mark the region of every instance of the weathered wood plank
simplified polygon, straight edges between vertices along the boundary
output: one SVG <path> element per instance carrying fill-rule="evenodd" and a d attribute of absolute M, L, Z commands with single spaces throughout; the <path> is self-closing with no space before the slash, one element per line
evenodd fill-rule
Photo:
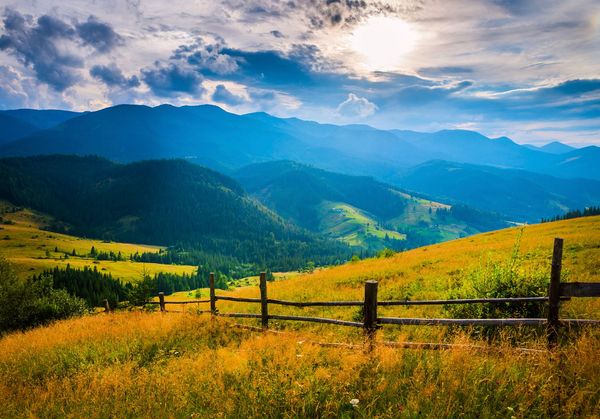
<path fill-rule="evenodd" d="M 207 303 L 211 301 L 207 299 L 204 300 L 191 300 L 177 301 L 173 301 L 165 300 L 164 302 L 165 306 L 167 304 L 190 304 Z M 159 302 L 153 301 L 146 303 L 149 304 L 161 304 L 159 300 Z M 159 297 L 160 299 L 160 294 Z"/>
<path fill-rule="evenodd" d="M 221 296 L 215 296 L 216 300 L 232 301 L 237 302 L 259 303 L 261 303 L 262 300 L 259 298 L 251 298 L 241 297 Z"/>
<path fill-rule="evenodd" d="M 159 300 L 160 310 L 161 312 L 165 312 L 165 297 L 164 292 L 159 292 Z"/>
<path fill-rule="evenodd" d="M 218 316 L 223 317 L 245 318 L 258 318 L 258 319 L 262 318 L 261 314 L 241 313 L 217 313 Z"/>
<path fill-rule="evenodd" d="M 496 319 L 451 319 L 429 318 L 397 318 L 381 317 L 377 320 L 382 324 L 413 325 L 444 325 L 485 326 L 526 325 L 544 325 L 548 322 L 546 319 L 536 318 L 518 318 Z"/>
<path fill-rule="evenodd" d="M 543 303 L 548 301 L 548 297 L 514 297 L 510 298 L 492 298 L 470 299 L 427 300 L 408 300 L 386 301 L 378 301 L 378 306 L 401 306 L 424 305 L 468 304 L 485 303 L 495 304 L 517 302 L 538 302 Z M 302 302 L 274 299 L 268 299 L 269 304 L 300 307 L 329 306 L 364 306 L 364 301 L 310 301 Z M 570 300 L 570 297 L 561 297 L 561 300 Z M 258 302 L 261 300 L 255 299 L 249 302 Z M 235 302 L 234 297 L 227 297 Z"/>
<path fill-rule="evenodd" d="M 302 307 L 327 306 L 363 306 L 364 302 L 362 301 L 323 301 L 301 302 L 290 301 L 284 300 L 272 299 L 268 299 L 269 304 L 289 306 Z"/>
<path fill-rule="evenodd" d="M 365 286 L 364 304 L 363 313 L 364 317 L 363 326 L 369 339 L 373 339 L 377 329 L 377 305 L 378 281 L 366 281 Z"/>
<path fill-rule="evenodd" d="M 260 283 L 259 281 L 261 308 L 261 324 L 264 329 L 268 329 L 268 322 L 269 318 L 268 311 L 268 305 L 267 288 L 266 273 L 261 271 L 260 276 Z"/>
<path fill-rule="evenodd" d="M 379 301 L 378 306 L 393 306 L 404 305 L 408 306 L 415 305 L 439 305 L 462 304 L 472 304 L 487 303 L 494 304 L 520 302 L 538 302 L 542 303 L 548 301 L 548 297 L 509 297 L 505 298 L 490 298 L 468 299 L 429 300 L 409 300 L 387 301 Z M 569 297 L 562 297 L 561 300 L 569 300 Z"/>
<path fill-rule="evenodd" d="M 213 314 L 217 313 L 216 307 L 216 303 L 215 284 L 214 273 L 212 272 L 210 273 L 209 274 L 209 278 L 210 298 L 210 309 Z"/>
<path fill-rule="evenodd" d="M 307 322 L 326 323 L 339 325 L 344 326 L 358 327 L 363 328 L 363 322 L 357 322 L 340 320 L 334 319 L 313 317 L 297 316 L 271 315 L 270 315 L 268 319 L 278 320 L 301 321 Z"/>
<path fill-rule="evenodd" d="M 547 322 L 547 335 L 548 347 L 551 348 L 555 346 L 558 340 L 559 315 L 560 299 L 561 292 L 560 291 L 560 282 L 562 266 L 563 242 L 563 238 L 555 238 L 552 259 L 550 283 L 548 289 L 548 296 L 549 304 Z"/>
<path fill-rule="evenodd" d="M 600 283 L 570 282 L 572 283 L 560 283 L 560 294 L 564 296 L 573 297 L 600 297 Z"/>

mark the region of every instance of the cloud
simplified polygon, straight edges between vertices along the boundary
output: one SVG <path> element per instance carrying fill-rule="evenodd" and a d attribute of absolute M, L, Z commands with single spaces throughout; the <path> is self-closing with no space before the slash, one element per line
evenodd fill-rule
<path fill-rule="evenodd" d="M 56 18 L 48 15 L 43 15 L 34 22 L 31 16 L 23 15 L 13 9 L 6 9 L 4 20 L 5 33 L 0 37 L 0 50 L 8 51 L 27 67 L 31 67 L 40 81 L 48 84 L 58 91 L 62 91 L 76 83 L 80 79 L 77 70 L 83 66 L 83 59 L 71 53 L 61 50 L 58 45 L 59 41 L 72 40 L 75 36 L 75 31 L 71 26 Z"/>
<path fill-rule="evenodd" d="M 26 106 L 28 99 L 28 95 L 24 90 L 24 84 L 21 76 L 13 68 L 6 66 L 0 66 L 0 107 L 6 109 L 20 108 Z"/>
<path fill-rule="evenodd" d="M 124 76 L 121 70 L 113 63 L 107 66 L 105 65 L 96 65 L 91 68 L 89 73 L 93 77 L 101 81 L 110 87 L 131 88 L 138 87 L 140 84 L 138 77 L 134 75 L 128 78 Z"/>
<path fill-rule="evenodd" d="M 173 63 L 166 65 L 156 62 L 153 68 L 145 68 L 141 70 L 143 80 L 150 88 L 155 95 L 162 97 L 171 97 L 181 93 L 186 94 L 200 94 L 204 92 L 202 84 L 202 76 L 196 72 Z"/>
<path fill-rule="evenodd" d="M 72 25 L 54 16 L 45 14 L 40 16 L 35 20 L 29 15 L 24 15 L 15 10 L 7 8 L 3 20 L 5 33 L 0 37 L 0 50 L 6 51 L 14 56 L 25 66 L 32 68 L 38 80 L 49 85 L 57 91 L 61 92 L 81 81 L 80 69 L 84 67 L 83 53 L 78 54 L 77 44 L 87 45 L 91 46 L 99 52 L 107 52 L 122 43 L 122 39 L 112 28 L 109 24 L 102 22 L 92 15 L 84 22 Z"/>
<path fill-rule="evenodd" d="M 227 105 L 233 106 L 237 106 L 242 104 L 246 102 L 246 99 L 244 97 L 236 95 L 229 91 L 223 84 L 218 84 L 212 96 L 212 100 L 216 102 L 223 103 Z"/>
<path fill-rule="evenodd" d="M 373 115 L 378 108 L 375 104 L 363 97 L 360 97 L 352 93 L 349 93 L 347 99 L 338 105 L 337 110 L 339 114 L 345 117 L 352 118 L 364 118 Z"/>
<path fill-rule="evenodd" d="M 429 77 L 440 77 L 461 75 L 474 73 L 473 69 L 469 67 L 453 66 L 440 66 L 438 67 L 425 67 L 419 68 L 417 72 L 422 76 Z"/>
<path fill-rule="evenodd" d="M 123 44 L 123 38 L 115 32 L 111 25 L 101 21 L 93 15 L 88 17 L 87 22 L 78 23 L 76 26 L 76 30 L 83 43 L 90 46 L 103 53 L 110 51 L 119 45 Z"/>
<path fill-rule="evenodd" d="M 223 52 L 223 46 L 221 42 L 211 43 L 206 43 L 202 38 L 198 38 L 195 42 L 191 44 L 181 45 L 175 50 L 171 58 L 175 60 L 184 60 L 199 71 L 206 75 L 221 75 L 233 73 L 238 69 L 238 64 L 237 59 Z"/>

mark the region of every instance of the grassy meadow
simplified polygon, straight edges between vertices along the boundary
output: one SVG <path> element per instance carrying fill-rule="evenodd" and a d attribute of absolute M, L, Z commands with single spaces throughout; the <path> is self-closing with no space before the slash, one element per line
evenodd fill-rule
<path fill-rule="evenodd" d="M 342 241 L 353 246 L 362 246 L 374 240 L 381 240 L 387 237 L 397 240 L 404 240 L 406 236 L 396 231 L 386 229 L 380 225 L 380 223 L 363 211 L 348 204 L 325 201 L 318 207 L 322 217 L 321 225 L 319 229 L 325 233 Z"/>
<path fill-rule="evenodd" d="M 193 314 L 194 306 L 185 313 L 123 312 L 72 319 L 22 333 L 12 333 L 0 338 L 0 397 L 5 401 L 0 416 L 13 417 L 418 417 L 600 417 L 600 330 L 586 329 L 572 334 L 557 350 L 545 352 L 543 336 L 520 344 L 540 351 L 522 352 L 502 336 L 488 350 L 475 349 L 471 344 L 482 345 L 464 332 L 451 333 L 440 327 L 386 327 L 377 335 L 377 341 L 442 341 L 464 345 L 445 350 L 401 349 L 377 345 L 372 352 L 364 351 L 362 331 L 329 325 L 272 322 L 273 333 L 261 333 L 236 327 L 234 320 Z M 296 300 L 362 300 L 364 280 L 379 280 L 379 299 L 401 299 L 442 298 L 492 263 L 514 260 L 523 278 L 549 271 L 553 237 L 565 239 L 564 272 L 566 280 L 600 282 L 600 217 L 589 217 L 493 232 L 400 253 L 388 258 L 371 259 L 268 282 L 269 297 Z M 578 299 L 563 305 L 562 317 L 600 318 L 600 299 Z M 352 319 L 357 309 L 325 308 L 305 309 L 268 307 L 272 313 L 288 313 Z M 432 316 L 442 314 L 440 307 L 380 308 L 380 315 Z M 218 301 L 219 311 L 258 312 L 258 305 Z M 258 288 L 253 284 L 230 291 L 217 291 L 238 296 L 258 296 Z M 354 342 L 359 348 L 321 346 L 315 342 Z M 181 293 L 170 298 L 195 298 L 194 293 Z"/>
<path fill-rule="evenodd" d="M 158 252 L 160 248 L 156 246 L 108 242 L 83 238 L 46 231 L 41 228 L 49 222 L 49 217 L 28 209 L 22 209 L 16 212 L 5 212 L 9 205 L 0 203 L 0 214 L 5 223 L 0 223 L 0 254 L 10 261 L 17 273 L 22 277 L 38 274 L 44 270 L 56 267 L 65 268 L 69 263 L 72 268 L 95 267 L 101 271 L 112 274 L 114 278 L 119 278 L 125 281 L 138 281 L 144 272 L 151 276 L 156 273 L 163 272 L 180 274 L 185 273 L 191 274 L 196 270 L 196 266 L 172 265 L 149 263 L 140 263 L 127 260 L 121 261 L 95 260 L 87 256 L 93 246 L 98 252 L 111 252 L 120 253 L 127 259 L 131 254 L 149 252 Z"/>

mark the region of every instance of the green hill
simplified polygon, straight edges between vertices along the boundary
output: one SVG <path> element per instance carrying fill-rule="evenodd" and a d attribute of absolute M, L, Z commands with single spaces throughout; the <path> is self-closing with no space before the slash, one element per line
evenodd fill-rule
<path fill-rule="evenodd" d="M 505 222 L 491 213 L 484 213 L 465 207 L 453 207 L 409 194 L 393 186 L 377 181 L 370 177 L 349 176 L 322 170 L 290 161 L 279 161 L 250 165 L 237 171 L 234 175 L 247 191 L 255 196 L 264 204 L 283 216 L 312 231 L 322 233 L 352 245 L 371 250 L 377 250 L 387 247 L 399 249 L 437 242 L 507 226 Z"/>
<path fill-rule="evenodd" d="M 246 195 L 239 184 L 232 179 L 211 170 L 180 160 L 147 161 L 126 165 L 118 164 L 96 157 L 47 156 L 0 160 L 0 197 L 16 205 L 29 207 L 46 213 L 57 219 L 50 229 L 79 236 L 126 242 L 161 245 L 231 257 L 242 263 L 254 263 L 283 270 L 302 268 L 310 259 L 318 264 L 331 263 L 348 258 L 350 250 L 338 242 L 322 239 L 285 221 Z M 197 260 L 187 261 L 196 265 Z"/>

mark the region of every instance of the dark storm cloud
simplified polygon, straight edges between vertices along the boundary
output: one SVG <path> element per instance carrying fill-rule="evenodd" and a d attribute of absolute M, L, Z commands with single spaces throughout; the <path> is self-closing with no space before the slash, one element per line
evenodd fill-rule
<path fill-rule="evenodd" d="M 110 24 L 98 20 L 95 16 L 89 16 L 86 22 L 78 23 L 76 26 L 77 33 L 83 42 L 87 45 L 91 46 L 100 52 L 107 52 L 122 44 L 123 40 L 114 30 Z"/>
<path fill-rule="evenodd" d="M 395 14 L 413 11 L 420 9 L 421 1 L 403 2 L 388 2 L 372 0 L 298 0 L 294 1 L 258 0 L 251 2 L 239 0 L 223 0 L 222 5 L 228 9 L 243 13 L 243 21 L 249 23 L 255 23 L 269 18 L 274 19 L 285 17 L 302 17 L 311 29 L 321 29 L 334 26 L 352 25 L 369 16 L 385 14 Z"/>
<path fill-rule="evenodd" d="M 70 42 L 79 43 L 91 46 L 100 52 L 107 52 L 122 42 L 121 37 L 108 25 L 91 16 L 84 23 L 77 23 L 73 26 L 56 17 L 49 15 L 43 15 L 34 20 L 32 16 L 22 14 L 15 10 L 6 8 L 4 18 L 4 33 L 0 38 L 0 50 L 6 51 L 14 56 L 26 66 L 32 68 L 38 80 L 49 85 L 54 89 L 60 92 L 77 83 L 80 79 L 79 70 L 85 65 L 82 57 L 72 52 L 67 52 L 65 46 Z"/>
<path fill-rule="evenodd" d="M 49 85 L 58 91 L 62 91 L 76 83 L 79 79 L 77 70 L 83 66 L 83 59 L 71 53 L 61 51 L 58 44 L 63 41 L 73 40 L 76 36 L 74 28 L 59 19 L 48 15 L 44 15 L 35 20 L 30 16 L 21 14 L 17 11 L 10 9 L 6 9 L 3 22 L 5 32 L 0 38 L 0 49 L 10 53 L 26 66 L 31 67 L 39 80 Z"/>
<path fill-rule="evenodd" d="M 90 70 L 90 75 L 95 78 L 101 81 L 110 87 L 131 88 L 140 86 L 140 82 L 137 76 L 125 77 L 120 69 L 113 63 L 113 64 L 107 66 L 105 65 L 95 65 Z"/>
<path fill-rule="evenodd" d="M 375 15 L 404 13 L 420 9 L 420 2 L 402 3 L 398 2 L 394 3 L 375 1 L 352 0 L 307 0 L 299 2 L 305 10 L 312 28 L 317 29 L 331 26 L 348 25 L 352 25 L 359 22 L 367 17 Z"/>
<path fill-rule="evenodd" d="M 223 103 L 232 106 L 236 106 L 244 103 L 247 101 L 242 97 L 236 95 L 230 92 L 224 85 L 220 84 L 216 86 L 215 91 L 212 96 L 212 100 L 216 102 Z"/>
<path fill-rule="evenodd" d="M 159 63 L 155 63 L 154 67 L 149 68 L 145 68 L 141 70 L 143 80 L 157 96 L 166 97 L 170 97 L 175 96 L 181 93 L 188 94 L 199 94 L 203 92 L 202 81 L 202 76 L 196 72 L 173 63 L 171 63 L 165 66 Z"/>

